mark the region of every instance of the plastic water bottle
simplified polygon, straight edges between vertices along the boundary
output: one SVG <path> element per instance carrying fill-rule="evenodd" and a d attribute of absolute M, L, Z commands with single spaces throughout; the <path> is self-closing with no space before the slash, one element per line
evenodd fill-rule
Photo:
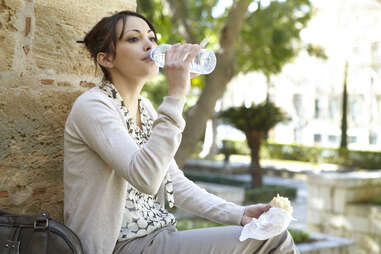
<path fill-rule="evenodd" d="M 211 73 L 214 69 L 216 65 L 216 58 L 215 54 L 211 51 L 206 49 L 201 49 L 199 53 L 193 60 L 190 65 L 190 72 L 194 73 L 203 74 L 207 74 Z M 164 66 L 165 62 L 165 52 L 170 49 L 172 45 L 166 44 L 162 44 L 157 47 L 151 50 L 149 54 L 150 58 L 154 61 L 156 65 L 162 68 Z"/>

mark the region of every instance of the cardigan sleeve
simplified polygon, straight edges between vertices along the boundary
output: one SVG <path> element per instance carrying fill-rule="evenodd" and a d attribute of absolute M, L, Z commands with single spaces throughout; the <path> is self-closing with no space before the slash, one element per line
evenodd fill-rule
<path fill-rule="evenodd" d="M 116 106 L 109 99 L 95 93 L 87 93 L 87 95 L 79 97 L 74 104 L 68 119 L 65 133 L 78 142 L 83 143 L 100 156 L 103 161 L 119 175 L 124 178 L 137 189 L 142 192 L 153 195 L 157 193 L 164 178 L 167 172 L 169 165 L 177 150 L 181 140 L 182 132 L 185 126 L 185 122 L 182 116 L 184 101 L 169 96 L 165 97 L 159 108 L 157 117 L 153 124 L 151 135 L 147 143 L 144 144 L 142 148 L 138 147 L 125 126 L 122 118 Z"/>
<path fill-rule="evenodd" d="M 245 208 L 242 206 L 234 204 L 206 191 L 184 176 L 183 171 L 179 169 L 175 161 L 173 160 L 170 166 L 169 171 L 173 182 L 174 196 L 176 206 L 189 211 L 199 216 L 222 224 L 233 225 L 240 225 Z"/>

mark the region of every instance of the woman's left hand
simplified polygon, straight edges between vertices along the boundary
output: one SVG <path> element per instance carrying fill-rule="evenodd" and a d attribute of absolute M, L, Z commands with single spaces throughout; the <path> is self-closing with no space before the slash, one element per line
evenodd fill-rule
<path fill-rule="evenodd" d="M 241 225 L 244 226 L 249 223 L 250 223 L 253 218 L 259 218 L 259 216 L 263 213 L 267 211 L 271 208 L 271 205 L 269 204 L 254 204 L 256 205 L 252 205 L 245 207 L 245 210 L 241 221 Z"/>

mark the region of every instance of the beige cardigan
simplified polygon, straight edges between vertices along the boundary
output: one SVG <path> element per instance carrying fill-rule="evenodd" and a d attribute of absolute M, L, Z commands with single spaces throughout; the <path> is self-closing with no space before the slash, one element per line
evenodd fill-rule
<path fill-rule="evenodd" d="M 77 98 L 66 121 L 64 137 L 64 214 L 65 224 L 71 228 L 80 237 L 86 254 L 111 254 L 117 241 L 121 226 L 123 210 L 125 205 L 127 184 L 131 184 L 141 192 L 159 195 L 161 204 L 164 204 L 164 192 L 162 182 L 168 170 L 173 182 L 175 204 L 200 216 L 220 223 L 239 225 L 244 211 L 244 207 L 233 204 L 205 191 L 186 178 L 176 164 L 173 158 L 179 146 L 185 123 L 182 114 L 184 102 L 176 98 L 167 96 L 156 112 L 150 102 L 143 98 L 142 103 L 154 120 L 151 136 L 148 142 L 140 150 L 128 132 L 126 124 L 118 108 L 118 104 L 106 95 L 96 86 Z"/>

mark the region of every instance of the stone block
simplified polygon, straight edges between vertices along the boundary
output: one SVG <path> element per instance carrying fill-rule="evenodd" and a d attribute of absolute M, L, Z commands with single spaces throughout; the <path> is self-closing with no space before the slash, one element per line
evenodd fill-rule
<path fill-rule="evenodd" d="M 309 174 L 307 180 L 309 185 L 311 183 L 313 184 L 334 186 L 340 188 L 355 188 L 360 187 L 381 186 L 381 170 L 376 170 L 369 172 L 360 172 L 360 171 L 345 173 L 329 173 Z"/>
<path fill-rule="evenodd" d="M 17 42 L 16 43 L 17 38 L 16 34 L 19 29 L 17 25 L 17 18 L 16 13 L 23 5 L 23 0 L 6 0 L 4 1 L 0 1 L 0 46 L 1 44 L 0 51 L 0 60 L 1 58 L 0 72 L 10 71 L 12 67 L 14 59 L 15 49 Z"/>
<path fill-rule="evenodd" d="M 63 131 L 66 118 L 74 101 L 82 91 L 67 91 L 57 88 L 56 90 L 51 88 L 39 91 L 27 88 L 9 88 L 0 90 L 0 174 L 1 192 L 8 191 L 7 199 L 0 202 L 8 207 L 8 211 L 33 214 L 42 210 L 47 210 L 54 218 L 62 220 L 63 187 L 62 179 L 63 161 Z"/>
<path fill-rule="evenodd" d="M 90 5 L 88 1 L 64 0 L 34 0 L 35 23 L 34 38 L 32 46 L 33 59 L 39 69 L 46 70 L 51 70 L 56 74 L 65 74 L 86 75 L 94 73 L 95 68 L 83 44 L 76 43 L 76 40 L 82 40 L 87 32 L 103 17 L 114 13 L 118 11 L 127 9 L 132 10 L 136 9 L 136 0 L 116 0 L 111 2 L 104 0 L 92 0 Z"/>
<path fill-rule="evenodd" d="M 322 211 L 332 211 L 333 201 L 332 193 L 333 189 L 329 186 L 319 185 L 315 185 L 313 186 L 308 186 L 308 197 L 307 201 L 308 205 L 311 209 L 314 209 Z"/>
<path fill-rule="evenodd" d="M 333 211 L 337 213 L 344 213 L 345 208 L 347 199 L 348 191 L 345 189 L 339 188 L 335 188 L 333 192 Z"/>
<path fill-rule="evenodd" d="M 306 218 L 307 224 L 311 224 L 318 225 L 322 223 L 322 220 L 321 215 L 323 215 L 323 213 L 322 212 L 318 210 L 312 209 L 309 206 L 306 213 Z"/>

